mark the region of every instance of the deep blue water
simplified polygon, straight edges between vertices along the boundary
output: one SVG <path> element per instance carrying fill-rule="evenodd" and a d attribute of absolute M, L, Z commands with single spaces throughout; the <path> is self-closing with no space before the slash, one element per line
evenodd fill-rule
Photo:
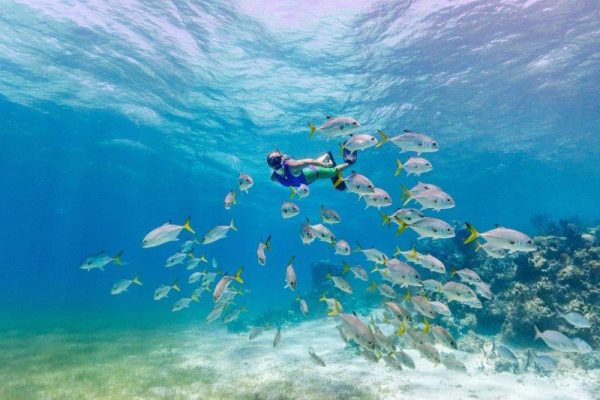
<path fill-rule="evenodd" d="M 393 134 L 409 127 L 437 138 L 442 150 L 428 156 L 435 168 L 421 179 L 441 186 L 455 198 L 458 207 L 438 214 L 447 221 L 468 221 L 485 230 L 497 223 L 533 234 L 530 218 L 540 212 L 555 218 L 575 216 L 591 222 L 600 218 L 600 168 L 598 164 L 600 113 L 600 7 L 593 2 L 541 1 L 379 2 L 338 5 L 262 4 L 255 2 L 146 2 L 127 6 L 99 1 L 77 5 L 41 1 L 0 4 L 0 200 L 1 317 L 8 327 L 25 320 L 65 319 L 109 325 L 114 317 L 129 321 L 200 320 L 208 313 L 210 300 L 205 294 L 200 305 L 175 315 L 169 311 L 175 295 L 160 303 L 152 300 L 153 289 L 176 278 L 186 282 L 189 270 L 164 268 L 164 260 L 179 248 L 175 243 L 143 250 L 140 242 L 147 232 L 169 220 L 179 224 L 189 215 L 198 234 L 234 218 L 240 231 L 200 250 L 230 273 L 244 264 L 248 293 L 243 301 L 253 314 L 289 307 L 297 294 L 283 289 L 286 260 L 295 253 L 300 293 L 310 288 L 309 264 L 318 259 L 342 260 L 320 242 L 306 247 L 299 241 L 299 225 L 307 216 L 316 221 L 320 204 L 334 207 L 344 220 L 333 228 L 338 237 L 391 252 L 397 244 L 406 249 L 416 243 L 412 232 L 398 238 L 380 224 L 380 216 L 349 195 L 335 191 L 327 180 L 311 185 L 311 196 L 299 202 L 302 212 L 297 218 L 283 221 L 278 210 L 289 191 L 270 182 L 264 156 L 276 147 L 298 158 L 315 157 L 330 149 L 337 155 L 337 142 L 308 138 L 307 121 L 321 123 L 326 115 L 352 115 L 372 134 L 377 128 Z M 400 184 L 414 185 L 416 178 L 394 177 L 395 160 L 409 157 L 389 145 L 361 153 L 355 168 L 392 194 L 399 207 Z M 85 272 L 78 267 L 83 258 L 101 250 L 112 254 L 122 249 L 129 265 Z M 235 186 L 240 170 L 252 175 L 257 184 L 228 212 L 222 204 L 226 191 Z M 110 296 L 110 286 L 123 276 L 131 277 L 140 272 L 144 285 L 119 296 Z M 270 233 L 274 237 L 266 268 L 257 266 L 256 245 Z"/>

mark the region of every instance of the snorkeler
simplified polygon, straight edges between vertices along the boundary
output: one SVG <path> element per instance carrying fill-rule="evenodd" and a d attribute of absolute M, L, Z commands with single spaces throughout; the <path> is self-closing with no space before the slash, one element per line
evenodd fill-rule
<path fill-rule="evenodd" d="M 309 185 L 319 179 L 323 179 L 330 178 L 335 188 L 342 191 L 346 189 L 346 185 L 342 180 L 338 178 L 343 170 L 353 164 L 356 159 L 355 155 L 345 157 L 345 162 L 337 166 L 330 151 L 315 159 L 309 159 L 295 160 L 276 149 L 267 156 L 267 163 L 273 170 L 271 176 L 271 180 L 276 181 L 282 185 L 288 187 L 297 187 L 303 184 Z"/>

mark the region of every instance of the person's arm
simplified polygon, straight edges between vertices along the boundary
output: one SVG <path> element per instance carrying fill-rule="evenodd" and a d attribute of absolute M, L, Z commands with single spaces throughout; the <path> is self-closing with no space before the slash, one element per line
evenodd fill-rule
<path fill-rule="evenodd" d="M 314 166 L 323 167 L 329 167 L 329 165 L 314 159 L 304 159 L 300 160 L 290 160 L 286 161 L 287 164 L 289 168 L 297 169 L 301 169 L 307 166 L 314 165 Z"/>

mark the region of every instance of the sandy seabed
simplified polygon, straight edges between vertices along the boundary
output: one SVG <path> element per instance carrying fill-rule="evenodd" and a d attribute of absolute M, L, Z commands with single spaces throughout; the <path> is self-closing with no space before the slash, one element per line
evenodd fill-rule
<path fill-rule="evenodd" d="M 558 370 L 546 377 L 529 372 L 518 374 L 494 372 L 493 366 L 482 353 L 473 354 L 457 351 L 453 353 L 467 365 L 467 373 L 448 370 L 442 365 L 435 366 L 411 350 L 406 351 L 415 359 L 416 368 L 399 371 L 390 368 L 381 360 L 378 364 L 370 363 L 346 347 L 336 331 L 334 319 L 322 319 L 282 328 L 282 340 L 277 348 L 273 348 L 274 329 L 268 330 L 252 341 L 248 340 L 248 333 L 228 333 L 223 327 L 207 325 L 144 330 L 109 330 L 91 334 L 57 333 L 24 336 L 14 331 L 0 338 L 0 399 L 304 399 L 497 399 L 575 399 L 579 400 L 600 399 L 600 371 L 574 369 L 568 360 L 560 360 Z M 317 366 L 308 355 L 309 346 L 327 362 L 325 367 Z"/>

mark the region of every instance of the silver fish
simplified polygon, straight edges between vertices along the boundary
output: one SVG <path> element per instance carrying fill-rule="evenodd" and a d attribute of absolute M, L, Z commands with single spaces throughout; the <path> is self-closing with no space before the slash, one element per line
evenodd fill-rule
<path fill-rule="evenodd" d="M 219 240 L 227 237 L 229 230 L 237 231 L 237 228 L 235 226 L 232 218 L 229 225 L 220 225 L 215 227 L 210 230 L 202 237 L 201 242 L 203 244 L 209 244 Z"/>
<path fill-rule="evenodd" d="M 347 241 L 341 239 L 336 242 L 335 247 L 335 254 L 347 256 L 348 255 L 350 255 L 351 251 L 351 249 Z"/>
<path fill-rule="evenodd" d="M 433 168 L 432 164 L 427 160 L 423 158 L 419 157 L 411 157 L 404 163 L 397 159 L 397 168 L 395 172 L 395 176 L 399 175 L 401 170 L 403 169 L 407 172 L 407 176 L 414 175 L 418 177 L 423 173 L 430 172 Z"/>
<path fill-rule="evenodd" d="M 314 351 L 312 347 L 310 348 L 309 349 L 309 354 L 312 360 L 318 365 L 324 367 L 326 366 L 326 364 L 322 358 L 317 355 Z"/>
<path fill-rule="evenodd" d="M 378 141 L 374 136 L 366 134 L 351 134 L 350 138 L 340 145 L 341 149 L 346 149 L 351 152 L 359 151 L 360 150 L 364 150 L 377 145 Z"/>
<path fill-rule="evenodd" d="M 119 253 L 112 257 L 107 255 L 103 252 L 87 257 L 80 265 L 80 268 L 89 271 L 93 269 L 99 269 L 103 271 L 105 266 L 113 262 L 117 265 L 122 265 L 121 257 L 124 251 L 120 251 Z"/>
<path fill-rule="evenodd" d="M 346 184 L 348 192 L 357 194 L 360 196 L 371 194 L 375 192 L 375 187 L 373 183 L 367 177 L 356 172 L 352 171 L 350 175 L 343 179 Z"/>
<path fill-rule="evenodd" d="M 219 301 L 222 296 L 233 280 L 237 281 L 238 283 L 242 284 L 243 282 L 241 275 L 244 269 L 243 267 L 240 267 L 232 277 L 226 274 L 222 277 L 215 287 L 213 294 L 213 300 L 215 303 Z"/>
<path fill-rule="evenodd" d="M 274 348 L 278 346 L 281 340 L 281 330 L 282 329 L 278 328 L 276 333 L 274 337 L 273 344 L 273 346 Z"/>
<path fill-rule="evenodd" d="M 450 333 L 446 329 L 441 326 L 437 325 L 433 325 L 430 327 L 430 331 L 434 337 L 437 342 L 442 344 L 445 346 L 455 350 L 457 349 L 457 345 L 456 341 Z"/>
<path fill-rule="evenodd" d="M 308 125 L 310 133 L 309 137 L 311 138 L 317 132 L 321 133 L 329 139 L 349 134 L 356 129 L 360 128 L 361 126 L 359 122 L 353 118 L 349 117 L 341 117 L 327 116 L 327 121 L 323 124 L 317 127 L 313 125 L 309 122 Z"/>
<path fill-rule="evenodd" d="M 300 210 L 298 206 L 294 203 L 286 201 L 284 201 L 280 209 L 281 214 L 282 218 L 287 219 L 291 218 L 299 214 Z"/>
<path fill-rule="evenodd" d="M 141 286 L 142 282 L 140 281 L 139 276 L 137 276 L 132 279 L 122 279 L 113 285 L 111 292 L 112 295 L 117 295 L 126 291 L 132 283 L 134 283 Z"/>
<path fill-rule="evenodd" d="M 354 314 L 350 314 L 340 313 L 339 316 L 342 321 L 344 326 L 349 334 L 350 338 L 363 348 L 371 351 L 375 350 L 375 340 L 372 332 L 368 326 L 363 322 Z"/>
<path fill-rule="evenodd" d="M 307 302 L 299 296 L 295 299 L 299 302 L 300 311 L 301 311 L 303 315 L 307 315 L 309 311 Z"/>
<path fill-rule="evenodd" d="M 264 331 L 264 329 L 260 327 L 256 327 L 252 329 L 249 334 L 249 340 L 252 340 L 261 335 Z"/>
<path fill-rule="evenodd" d="M 237 202 L 237 192 L 233 189 L 231 189 L 227 194 L 224 200 L 224 207 L 227 211 L 228 210 L 232 207 L 231 206 L 236 204 Z"/>
<path fill-rule="evenodd" d="M 321 205 L 320 211 L 320 215 L 322 222 L 329 224 L 336 224 L 340 222 L 341 222 L 341 218 L 339 214 L 334 210 L 330 208 L 328 208 L 323 205 Z"/>
<path fill-rule="evenodd" d="M 333 283 L 335 287 L 346 293 L 351 294 L 353 293 L 352 286 L 344 279 L 340 276 L 334 276 L 330 273 L 328 273 L 326 277 L 328 279 L 332 280 Z"/>
<path fill-rule="evenodd" d="M 187 255 L 188 254 L 179 252 L 175 254 L 166 259 L 165 267 L 170 268 L 182 263 L 185 259 Z"/>
<path fill-rule="evenodd" d="M 390 138 L 384 131 L 377 131 L 382 137 L 377 146 L 378 147 L 389 141 L 398 147 L 399 147 L 401 152 L 410 152 L 408 151 L 416 152 L 418 156 L 422 153 L 437 152 L 439 149 L 437 142 L 429 136 L 409 130 L 404 130 L 404 133 Z"/>
<path fill-rule="evenodd" d="M 257 257 L 259 265 L 263 266 L 266 265 L 266 257 L 265 250 L 270 250 L 270 244 L 271 236 L 270 234 L 265 242 L 261 241 L 258 246 L 257 251 Z"/>
<path fill-rule="evenodd" d="M 400 230 L 407 226 L 419 234 L 419 239 L 427 238 L 440 239 L 451 238 L 455 236 L 455 232 L 454 228 L 444 221 L 436 218 L 426 217 L 418 221 L 409 225 L 405 224 L 401 226 Z"/>
<path fill-rule="evenodd" d="M 364 281 L 368 281 L 368 274 L 366 270 L 359 265 L 353 267 L 348 264 L 344 262 L 343 264 L 343 268 L 342 273 L 344 274 L 349 271 L 352 272 L 355 278 Z"/>
<path fill-rule="evenodd" d="M 582 339 L 575 337 L 576 338 L 572 338 L 573 344 L 574 342 L 580 352 L 578 353 L 585 354 L 592 352 L 592 348 L 587 342 Z"/>
<path fill-rule="evenodd" d="M 519 252 L 517 251 L 528 252 L 535 251 L 536 247 L 533 241 L 530 237 L 523 233 L 515 230 L 502 227 L 498 227 L 489 231 L 481 233 L 478 232 L 473 225 L 466 223 L 466 226 L 470 233 L 470 236 L 465 240 L 465 244 L 469 243 L 480 237 L 491 243 L 496 247 L 506 249 L 510 252 Z"/>
<path fill-rule="evenodd" d="M 415 347 L 416 350 L 418 350 L 422 357 L 437 365 L 437 364 L 441 363 L 441 358 L 439 353 L 437 349 L 433 345 L 426 343 L 418 343 Z"/>
<path fill-rule="evenodd" d="M 169 293 L 172 289 L 177 291 L 178 292 L 182 291 L 178 285 L 178 281 L 176 280 L 170 285 L 162 285 L 158 288 L 155 290 L 153 298 L 155 300 L 160 300 L 163 298 L 167 297 Z"/>
<path fill-rule="evenodd" d="M 294 268 L 292 264 L 296 256 L 292 256 L 288 263 L 286 270 L 286 284 L 283 288 L 289 288 L 294 291 L 296 290 L 297 282 L 296 274 Z"/>
<path fill-rule="evenodd" d="M 563 334 L 557 331 L 551 330 L 547 330 L 541 333 L 538 328 L 534 324 L 535 334 L 535 339 L 541 338 L 547 345 L 555 350 L 563 352 L 579 352 L 577 345 L 570 339 Z"/>
<path fill-rule="evenodd" d="M 293 199 L 297 194 L 299 199 L 302 199 L 307 197 L 310 195 L 310 191 L 309 186 L 305 185 L 306 184 L 302 184 L 297 188 L 293 188 L 295 187 L 290 186 L 290 199 Z"/>
<path fill-rule="evenodd" d="M 188 217 L 183 225 L 175 225 L 168 222 L 159 227 L 154 229 L 147 234 L 144 238 L 142 242 L 142 247 L 145 248 L 155 247 L 168 242 L 173 241 L 177 241 L 178 237 L 182 230 L 186 230 L 194 234 L 196 233 L 192 228 L 190 224 L 190 217 Z"/>
<path fill-rule="evenodd" d="M 181 310 L 185 308 L 188 308 L 192 300 L 191 298 L 181 298 L 174 304 L 172 308 L 172 312 L 176 312 Z"/>
<path fill-rule="evenodd" d="M 380 188 L 375 188 L 373 193 L 369 193 L 361 196 L 365 201 L 366 205 L 365 209 L 366 209 L 372 206 L 378 208 L 376 209 L 380 209 L 383 207 L 387 207 L 392 205 L 392 199 L 388 192 Z"/>
<path fill-rule="evenodd" d="M 431 209 L 438 212 L 441 210 L 454 208 L 456 204 L 453 198 L 449 194 L 437 189 L 431 189 L 426 191 L 422 191 L 415 194 L 407 190 L 403 186 L 403 195 L 406 199 L 404 205 L 408 204 L 409 202 L 413 200 L 417 202 L 421 205 L 421 211 L 428 209 Z"/>
<path fill-rule="evenodd" d="M 572 312 L 562 313 L 558 307 L 555 307 L 557 313 L 559 317 L 564 319 L 570 324 L 577 328 L 590 328 L 591 326 L 589 320 L 582 315 L 576 312 Z"/>
<path fill-rule="evenodd" d="M 238 179 L 238 186 L 239 190 L 248 193 L 248 191 L 254 184 L 253 178 L 249 175 L 248 174 L 240 173 Z"/>

